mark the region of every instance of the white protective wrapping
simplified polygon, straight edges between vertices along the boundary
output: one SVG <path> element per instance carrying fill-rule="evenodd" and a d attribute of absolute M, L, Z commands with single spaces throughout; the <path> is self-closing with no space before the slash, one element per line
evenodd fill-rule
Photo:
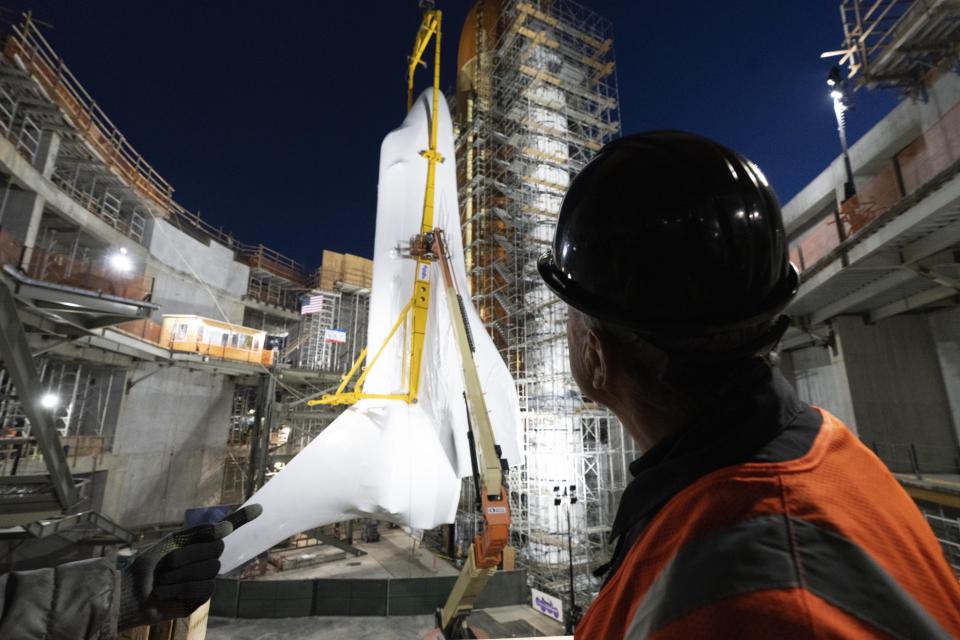
<path fill-rule="evenodd" d="M 394 400 L 364 400 L 346 410 L 247 502 L 262 504 L 263 515 L 227 537 L 221 560 L 221 573 L 229 571 L 290 536 L 315 527 L 357 517 L 371 517 L 425 530 L 454 520 L 460 489 L 460 479 L 471 474 L 461 366 L 438 267 L 431 266 L 431 298 L 423 354 L 419 399 L 416 405 Z M 416 263 L 399 252 L 420 229 L 428 163 L 419 153 L 428 147 L 432 90 L 424 91 L 400 127 L 386 136 L 381 149 L 373 276 L 368 329 L 368 359 L 376 353 L 411 296 Z M 460 230 L 451 119 L 445 100 L 440 101 L 437 148 L 445 160 L 437 166 L 434 226 L 445 230 L 456 282 L 462 293 L 476 348 L 475 358 L 497 442 L 510 465 L 519 464 L 521 425 L 515 384 L 469 299 Z M 402 328 L 388 345 L 367 378 L 363 391 L 377 394 L 405 392 L 404 368 L 409 358 L 409 337 Z"/>

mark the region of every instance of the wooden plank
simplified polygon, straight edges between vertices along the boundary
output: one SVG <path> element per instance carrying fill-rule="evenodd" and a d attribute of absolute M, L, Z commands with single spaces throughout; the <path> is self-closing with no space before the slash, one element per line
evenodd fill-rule
<path fill-rule="evenodd" d="M 187 622 L 187 632 L 184 640 L 204 640 L 206 632 L 209 615 L 210 601 L 208 600 L 190 615 Z"/>

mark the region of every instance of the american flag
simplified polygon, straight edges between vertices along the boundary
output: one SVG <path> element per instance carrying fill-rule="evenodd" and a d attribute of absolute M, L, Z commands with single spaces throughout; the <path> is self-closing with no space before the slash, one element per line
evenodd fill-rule
<path fill-rule="evenodd" d="M 321 312 L 323 306 L 324 296 L 322 295 L 314 295 L 303 298 L 303 304 L 301 310 L 301 315 L 304 315 Z"/>

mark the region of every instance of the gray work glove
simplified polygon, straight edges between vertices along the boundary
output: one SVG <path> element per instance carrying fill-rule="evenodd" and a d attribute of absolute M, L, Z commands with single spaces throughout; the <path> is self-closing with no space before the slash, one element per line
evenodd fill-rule
<path fill-rule="evenodd" d="M 132 564 L 121 571 L 120 613 L 118 626 L 120 630 L 186 616 L 211 598 L 220 565 L 219 559 L 224 547 L 222 539 L 237 528 L 259 516 L 262 511 L 261 505 L 253 504 L 236 511 L 215 525 L 202 525 L 170 534 L 138 554 Z"/>

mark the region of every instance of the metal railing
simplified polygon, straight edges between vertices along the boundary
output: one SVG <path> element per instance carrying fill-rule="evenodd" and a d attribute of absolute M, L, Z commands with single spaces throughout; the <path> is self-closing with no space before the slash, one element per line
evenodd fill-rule
<path fill-rule="evenodd" d="M 26 275 L 41 281 L 72 286 L 135 300 L 148 300 L 152 292 L 153 280 L 140 274 L 124 274 L 111 264 L 111 255 L 108 251 L 84 249 L 79 256 L 69 256 L 63 253 L 38 247 L 25 247 L 4 229 L 0 228 L 0 265 L 10 265 L 23 271 Z"/>
<path fill-rule="evenodd" d="M 107 165 L 147 197 L 165 208 L 170 204 L 173 189 L 134 148 L 88 93 L 39 31 L 27 13 L 22 24 L 13 26 L 4 48 L 4 56 L 15 64 L 19 62 L 38 82 L 50 97 L 68 116 L 83 138 Z"/>
<path fill-rule="evenodd" d="M 40 449 L 35 438 L 31 436 L 16 435 L 14 430 L 8 435 L 0 436 L 0 476 L 30 475 L 43 472 L 46 468 Z M 60 435 L 60 442 L 68 462 L 75 469 L 81 458 L 94 458 L 98 464 L 102 461 L 104 454 L 109 453 L 112 447 L 113 437 L 96 435 L 64 436 Z"/>
<path fill-rule="evenodd" d="M 249 298 L 271 305 L 295 312 L 300 310 L 300 304 L 304 289 L 300 287 L 283 286 L 275 282 L 264 281 L 251 275 L 245 295 Z"/>
<path fill-rule="evenodd" d="M 955 508 L 923 500 L 916 501 L 940 544 L 949 563 L 958 577 L 960 577 L 960 509 Z"/>
<path fill-rule="evenodd" d="M 127 217 L 122 216 L 120 210 L 120 200 L 108 191 L 99 196 L 84 190 L 59 173 L 54 172 L 51 177 L 52 181 L 73 200 L 108 223 L 115 229 L 140 243 L 143 241 L 146 217 L 144 214 L 134 211 Z"/>
<path fill-rule="evenodd" d="M 84 251 L 85 255 L 78 257 L 72 257 L 65 254 L 36 247 L 27 250 L 28 257 L 25 264 L 20 265 L 27 276 L 46 282 L 67 285 L 135 300 L 148 300 L 152 294 L 153 279 L 139 274 L 125 275 L 111 264 L 111 255 L 105 251 Z"/>
<path fill-rule="evenodd" d="M 105 165 L 147 199 L 159 207 L 162 214 L 181 228 L 195 231 L 234 250 L 252 266 L 259 267 L 304 285 L 309 274 L 299 262 L 263 245 L 241 243 L 221 227 L 216 227 L 172 200 L 173 188 L 136 150 L 89 94 L 40 32 L 28 13 L 21 24 L 13 26 L 3 48 L 3 56 L 9 64 L 26 70 L 52 102 L 62 111 L 79 136 Z M 74 200 L 129 236 L 142 241 L 146 213 L 132 213 L 128 220 L 119 216 L 119 199 L 106 194 L 95 196 L 78 188 L 65 178 L 55 173 L 52 180 Z M 32 163 L 40 144 L 40 128 L 26 113 L 15 121 L 16 102 L 5 92 L 0 90 L 0 115 L 5 125 L 3 132 Z"/>
<path fill-rule="evenodd" d="M 306 284 L 307 274 L 306 268 L 299 262 L 261 244 L 253 245 L 240 244 L 240 254 L 252 268 L 259 268 L 284 277 L 302 286 Z"/>

